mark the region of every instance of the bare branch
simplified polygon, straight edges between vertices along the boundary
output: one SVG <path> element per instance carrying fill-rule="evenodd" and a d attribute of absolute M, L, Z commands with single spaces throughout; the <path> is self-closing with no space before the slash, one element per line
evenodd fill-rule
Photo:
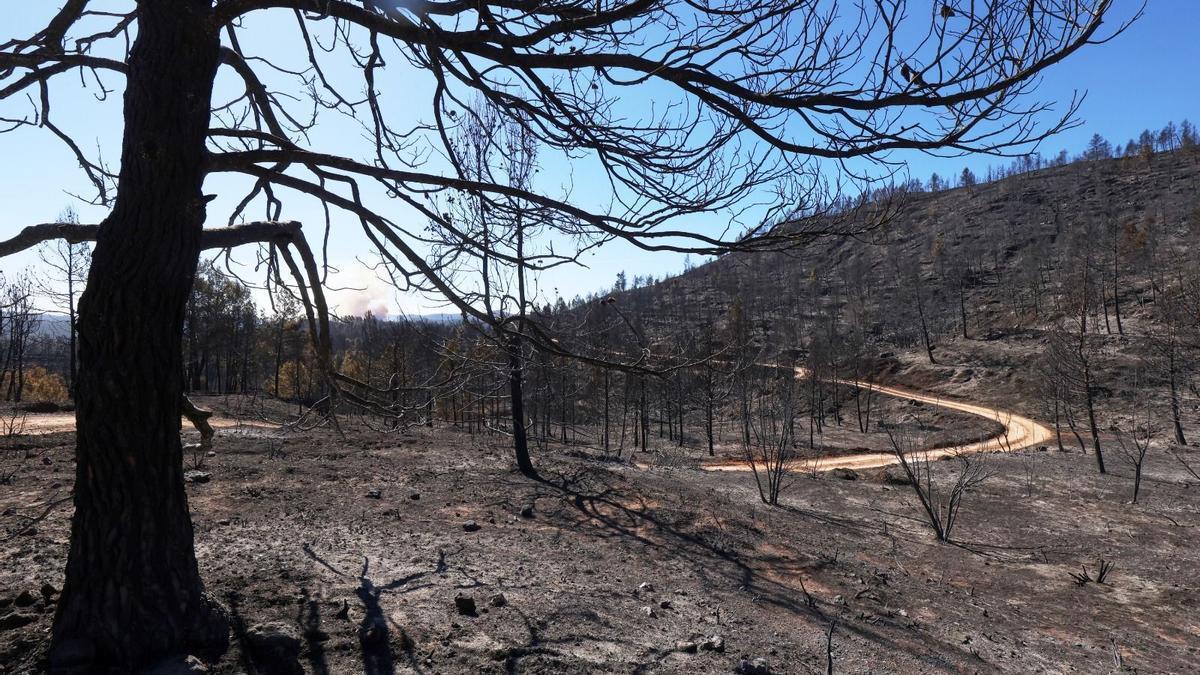
<path fill-rule="evenodd" d="M 201 240 L 202 249 L 225 249 L 252 243 L 291 242 L 301 235 L 301 224 L 294 221 L 279 222 L 253 222 L 225 228 L 204 230 Z M 27 227 L 15 236 L 0 243 L 0 257 L 6 257 L 48 241 L 61 239 L 71 243 L 94 241 L 102 225 L 71 223 L 47 223 Z"/>

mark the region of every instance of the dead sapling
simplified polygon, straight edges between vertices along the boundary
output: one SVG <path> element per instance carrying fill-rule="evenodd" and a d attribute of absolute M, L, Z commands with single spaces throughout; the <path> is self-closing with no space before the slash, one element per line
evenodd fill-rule
<path fill-rule="evenodd" d="M 780 495 L 791 483 L 789 476 L 793 461 L 792 444 L 795 429 L 794 418 L 796 413 L 794 380 L 789 369 L 785 376 L 777 377 L 767 383 L 754 414 L 748 416 L 750 432 L 750 442 L 744 444 L 745 458 L 751 469 L 762 503 L 773 506 L 778 505 Z"/>
<path fill-rule="evenodd" d="M 27 413 L 14 407 L 6 415 L 0 415 L 0 472 L 0 485 L 11 484 L 27 460 L 31 458 L 31 454 L 27 446 L 23 448 L 19 440 L 24 434 L 27 422 Z"/>
<path fill-rule="evenodd" d="M 949 542 L 964 500 L 969 493 L 990 477 L 991 472 L 981 458 L 963 453 L 952 455 L 958 470 L 949 489 L 945 489 L 946 480 L 935 480 L 933 466 L 937 458 L 928 450 L 922 449 L 924 444 L 917 435 L 891 425 L 880 425 L 884 428 L 896 457 L 925 513 L 929 524 L 940 542 Z"/>
<path fill-rule="evenodd" d="M 831 554 L 822 552 L 818 554 L 818 564 L 820 568 L 835 567 L 838 565 L 840 554 L 840 546 L 835 546 Z"/>
<path fill-rule="evenodd" d="M 802 577 L 799 581 L 804 597 L 804 603 L 806 607 L 812 609 L 816 607 L 817 605 L 816 599 L 809 593 Z"/>
<path fill-rule="evenodd" d="M 183 450 L 190 455 L 190 465 L 188 468 L 192 470 L 198 470 L 203 469 L 207 453 L 203 445 L 199 443 L 190 443 L 183 446 Z"/>
<path fill-rule="evenodd" d="M 1032 498 L 1036 488 L 1039 475 L 1039 469 L 1037 460 L 1038 456 L 1038 452 L 1035 448 L 1027 451 L 1021 456 L 1021 461 L 1024 474 L 1024 492 L 1026 498 Z"/>
<path fill-rule="evenodd" d="M 1172 454 L 1180 465 L 1194 478 L 1200 482 L 1200 472 L 1187 461 L 1178 450 L 1173 450 Z"/>
<path fill-rule="evenodd" d="M 277 438 L 267 438 L 268 454 L 268 460 L 281 460 L 286 458 L 287 454 L 283 449 L 284 445 L 283 439 Z"/>
<path fill-rule="evenodd" d="M 1102 558 L 1099 558 L 1095 571 L 1097 576 L 1093 579 L 1086 566 L 1081 564 L 1081 573 L 1068 572 L 1077 586 L 1083 586 L 1090 582 L 1094 582 L 1098 584 L 1104 584 L 1108 577 L 1115 567 L 1115 563 L 1106 561 Z"/>
<path fill-rule="evenodd" d="M 1155 438 L 1157 430 L 1153 423 L 1148 405 L 1144 403 L 1139 411 L 1135 413 L 1131 431 L 1127 432 L 1121 429 L 1116 429 L 1116 436 L 1120 453 L 1133 470 L 1133 483 L 1130 503 L 1137 505 L 1142 481 L 1144 463 L 1149 449 Z M 1143 396 L 1142 401 L 1148 401 L 1150 396 Z"/>
<path fill-rule="evenodd" d="M 837 626 L 838 621 L 834 620 L 830 623 L 826 636 L 826 675 L 834 675 L 834 662 L 832 640 L 834 632 Z"/>

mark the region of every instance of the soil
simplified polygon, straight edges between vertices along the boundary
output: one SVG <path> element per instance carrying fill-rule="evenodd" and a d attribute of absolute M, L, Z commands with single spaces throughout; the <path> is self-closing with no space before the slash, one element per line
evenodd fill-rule
<path fill-rule="evenodd" d="M 309 673 L 602 673 L 613 672 L 730 673 L 744 660 L 763 659 L 774 673 L 825 673 L 828 639 L 836 673 L 1194 672 L 1200 660 L 1200 540 L 1200 486 L 1164 451 L 1148 458 L 1140 504 L 1129 504 L 1130 472 L 1118 464 L 1109 476 L 1098 476 L 1090 456 L 1037 449 L 985 456 L 993 475 L 964 502 L 953 544 L 937 543 L 910 488 L 884 482 L 882 469 L 862 472 L 859 480 L 798 474 L 777 508 L 762 505 L 749 474 L 701 471 L 701 450 L 660 448 L 690 458 L 674 465 L 641 461 L 656 453 L 638 453 L 631 462 L 597 457 L 595 452 L 554 446 L 534 451 L 543 481 L 526 480 L 514 471 L 503 436 L 473 436 L 450 429 L 415 429 L 386 435 L 348 423 L 344 441 L 325 428 L 296 433 L 250 425 L 218 430 L 215 457 L 197 457 L 212 480 L 188 484 L 200 564 L 209 589 L 234 617 L 234 642 L 214 673 L 270 672 L 271 665 L 247 645 L 254 629 L 279 624 L 301 637 L 300 665 Z M 6 458 L 28 455 L 0 496 L 0 673 L 40 672 L 67 547 L 73 441 L 70 431 L 7 439 Z M 1116 565 L 1103 584 L 1072 580 L 1084 565 L 1093 578 L 1100 559 Z M 471 596 L 476 616 L 458 613 L 455 596 Z M 953 477 L 952 462 L 936 462 L 938 477 Z M 1200 464 L 1200 451 L 1183 449 L 1193 466 Z"/>

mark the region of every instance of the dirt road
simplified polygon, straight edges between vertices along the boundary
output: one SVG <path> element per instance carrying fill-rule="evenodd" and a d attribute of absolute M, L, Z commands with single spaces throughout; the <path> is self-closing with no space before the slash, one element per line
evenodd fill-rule
<path fill-rule="evenodd" d="M 75 430 L 75 412 L 60 412 L 58 413 L 30 413 L 26 418 L 20 433 L 32 435 L 68 432 Z M 278 425 L 255 421 L 240 421 L 231 418 L 215 416 L 208 421 L 215 429 L 226 429 L 239 427 L 276 428 Z M 182 422 L 184 430 L 191 430 L 193 427 L 187 419 L 183 417 Z"/>
<path fill-rule="evenodd" d="M 997 421 L 1005 430 L 1000 434 L 969 444 L 927 450 L 931 460 L 951 455 L 990 452 L 1010 452 L 1049 442 L 1053 439 L 1053 431 L 1032 419 L 1007 411 L 948 399 L 904 388 L 850 380 L 838 380 L 842 384 L 863 388 L 871 388 L 874 392 L 971 414 Z M 873 469 L 897 463 L 895 456 L 887 451 L 852 455 L 830 456 L 803 460 L 803 470 L 826 471 L 841 467 L 856 469 Z M 30 414 L 25 421 L 23 434 L 41 434 L 74 431 L 75 415 L 69 413 Z M 239 422 L 230 418 L 215 416 L 209 421 L 215 429 L 226 429 L 241 426 L 272 428 L 276 426 L 254 421 Z M 719 471 L 749 471 L 749 466 L 741 460 L 716 462 L 703 465 L 706 470 Z M 808 377 L 805 368 L 795 368 L 797 378 Z M 185 429 L 192 428 L 185 418 L 183 424 Z"/>
<path fill-rule="evenodd" d="M 930 460 L 952 455 L 991 452 L 1010 452 L 1049 442 L 1053 439 L 1053 431 L 1032 419 L 1007 411 L 948 399 L 903 388 L 850 380 L 839 380 L 840 383 L 861 388 L 871 388 L 874 392 L 963 412 L 994 420 L 1004 426 L 1004 433 L 970 444 L 927 450 Z M 823 457 L 802 461 L 805 470 L 829 471 L 835 468 L 844 467 L 858 470 L 878 468 L 898 463 L 897 458 L 891 453 L 870 453 L 856 455 Z M 705 470 L 724 471 L 750 471 L 749 466 L 744 461 L 709 464 L 704 466 Z M 795 368 L 797 378 L 807 377 L 806 368 Z"/>

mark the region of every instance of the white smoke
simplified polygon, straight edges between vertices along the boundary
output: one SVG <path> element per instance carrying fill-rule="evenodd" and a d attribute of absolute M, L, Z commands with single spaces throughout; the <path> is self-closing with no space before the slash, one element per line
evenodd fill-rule
<path fill-rule="evenodd" d="M 385 318 L 394 313 L 395 301 L 395 290 L 391 285 L 380 279 L 373 273 L 360 265 L 353 265 L 348 269 L 330 276 L 327 293 L 327 297 L 332 313 L 344 316 L 363 316 L 369 311 L 377 318 Z"/>

